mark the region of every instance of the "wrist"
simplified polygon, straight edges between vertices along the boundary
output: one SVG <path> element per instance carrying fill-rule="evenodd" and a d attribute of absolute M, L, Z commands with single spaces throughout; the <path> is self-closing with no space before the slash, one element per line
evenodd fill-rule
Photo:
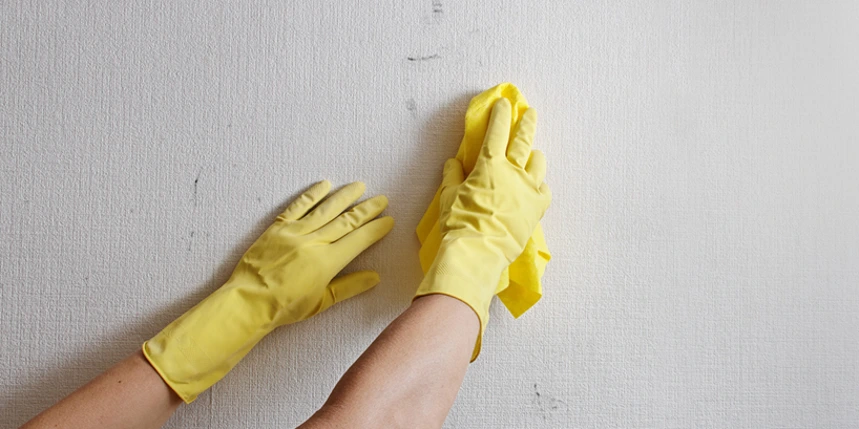
<path fill-rule="evenodd" d="M 468 305 L 478 317 L 480 324 L 480 331 L 473 351 L 472 360 L 476 359 L 481 347 L 482 333 L 485 329 L 489 319 L 489 307 L 498 287 L 503 272 L 509 264 L 502 254 L 492 251 L 492 246 L 486 246 L 486 237 L 462 237 L 454 239 L 444 238 L 437 254 L 416 292 L 416 298 L 432 294 L 445 295 L 454 298 Z"/>
<path fill-rule="evenodd" d="M 443 314 L 446 320 L 455 321 L 453 324 L 459 327 L 464 327 L 468 329 L 470 324 L 473 329 L 474 337 L 468 338 L 473 341 L 479 332 L 480 323 L 479 316 L 471 307 L 458 298 L 439 293 L 440 294 L 431 294 L 417 297 L 412 301 L 411 306 L 419 311 L 427 311 L 439 314 Z"/>

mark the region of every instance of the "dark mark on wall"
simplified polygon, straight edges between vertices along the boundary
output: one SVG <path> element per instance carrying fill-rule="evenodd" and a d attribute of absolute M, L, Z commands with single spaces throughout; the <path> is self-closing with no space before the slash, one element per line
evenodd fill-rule
<path fill-rule="evenodd" d="M 193 183 L 193 206 L 197 208 L 197 200 L 198 184 L 202 172 L 202 168 L 198 173 Z"/>
<path fill-rule="evenodd" d="M 195 235 L 195 231 L 191 230 L 190 235 L 188 242 L 188 249 L 187 247 L 188 252 L 190 252 L 192 247 L 194 235 Z"/>
<path fill-rule="evenodd" d="M 438 0 L 433 0 L 432 3 L 432 10 L 433 14 L 438 15 L 444 14 L 442 2 Z"/>
<path fill-rule="evenodd" d="M 437 54 L 433 54 L 428 56 L 414 57 L 407 57 L 407 60 L 410 61 L 414 62 L 432 60 L 442 58 Z"/>
<path fill-rule="evenodd" d="M 405 102 L 406 106 L 406 109 L 410 112 L 411 112 L 412 116 L 415 116 L 417 109 L 416 102 L 414 98 L 410 98 Z"/>
<path fill-rule="evenodd" d="M 562 407 L 566 408 L 566 403 L 562 400 L 548 396 L 543 396 L 538 388 L 538 384 L 533 384 L 535 397 L 533 399 L 532 404 L 536 406 L 539 410 L 541 417 L 544 421 L 548 420 L 549 414 L 556 411 Z"/>
<path fill-rule="evenodd" d="M 195 178 L 193 182 L 193 191 L 192 200 L 194 211 L 195 212 L 198 205 L 198 189 L 199 183 L 202 173 L 202 168 L 201 168 Z M 194 237 L 196 231 L 192 230 L 188 239 L 187 251 L 190 252 L 192 248 Z"/>

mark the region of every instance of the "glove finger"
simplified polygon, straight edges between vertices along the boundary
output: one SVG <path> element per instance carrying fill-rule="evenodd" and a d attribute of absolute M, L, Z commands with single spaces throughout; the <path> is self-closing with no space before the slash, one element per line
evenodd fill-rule
<path fill-rule="evenodd" d="M 545 207 L 548 208 L 552 198 L 552 193 L 549 187 L 546 183 L 542 183 L 539 188 L 539 190 L 545 201 Z"/>
<path fill-rule="evenodd" d="M 508 145 L 510 134 L 511 111 L 512 109 L 510 102 L 505 98 L 500 98 L 494 105 L 492 109 L 487 130 L 483 144 L 483 151 L 485 155 L 491 157 L 498 156 L 504 156 Z"/>
<path fill-rule="evenodd" d="M 454 158 L 450 158 L 445 163 L 443 172 L 442 189 L 461 184 L 464 180 L 464 176 L 463 167 L 460 161 Z"/>
<path fill-rule="evenodd" d="M 333 253 L 345 256 L 347 260 L 347 263 L 356 257 L 370 246 L 378 241 L 391 231 L 394 225 L 393 217 L 386 216 L 374 220 L 351 232 L 332 244 L 333 248 Z"/>
<path fill-rule="evenodd" d="M 369 270 L 366 270 L 344 275 L 336 278 L 331 281 L 327 287 L 329 299 L 324 300 L 324 304 L 328 304 L 326 307 L 353 297 L 362 293 L 374 287 L 380 282 L 380 278 L 377 272 Z"/>
<path fill-rule="evenodd" d="M 523 115 L 518 124 L 513 139 L 510 143 L 507 149 L 507 157 L 510 162 L 520 168 L 525 168 L 530 155 L 536 129 L 536 125 L 537 117 L 535 109 L 528 109 Z"/>
<path fill-rule="evenodd" d="M 532 150 L 525 169 L 534 181 L 535 185 L 542 183 L 545 179 L 547 166 L 546 165 L 546 159 L 543 153 L 538 150 Z"/>
<path fill-rule="evenodd" d="M 365 190 L 365 185 L 361 182 L 354 182 L 345 186 L 336 192 L 324 201 L 308 215 L 301 219 L 300 233 L 306 234 L 317 230 L 325 225 L 335 218 L 361 197 Z"/>
<path fill-rule="evenodd" d="M 287 221 L 293 221 L 301 218 L 330 192 L 331 184 L 328 180 L 324 180 L 313 185 L 305 192 L 288 205 L 288 207 L 278 216 L 278 220 Z"/>
<path fill-rule="evenodd" d="M 380 214 L 388 206 L 388 199 L 383 195 L 379 195 L 364 201 L 338 216 L 337 218 L 321 228 L 315 233 L 328 242 L 335 241 L 365 224 Z"/>

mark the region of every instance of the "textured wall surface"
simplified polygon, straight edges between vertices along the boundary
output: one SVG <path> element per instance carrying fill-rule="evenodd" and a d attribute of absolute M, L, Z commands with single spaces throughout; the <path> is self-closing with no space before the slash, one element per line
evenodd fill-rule
<path fill-rule="evenodd" d="M 421 277 L 413 229 L 438 184 L 443 160 L 456 152 L 468 99 L 481 90 L 508 79 L 518 85 L 541 114 L 537 145 L 547 153 L 554 201 L 543 222 L 554 257 L 545 276 L 546 298 L 518 321 L 495 304 L 481 357 L 470 369 L 447 424 L 450 428 L 685 427 L 859 427 L 859 50 L 859 3 L 846 1 L 590 2 L 530 1 L 109 1 L 3 0 L 0 18 L 0 427 L 14 428 L 123 357 L 224 281 L 239 256 L 285 202 L 315 180 L 366 181 L 369 193 L 387 193 L 398 225 L 390 236 L 350 266 L 377 268 L 384 281 L 378 288 L 316 318 L 270 335 L 223 381 L 169 421 L 170 428 L 281 428 L 297 425 L 321 404 L 338 378 L 389 321 L 405 308 Z"/>

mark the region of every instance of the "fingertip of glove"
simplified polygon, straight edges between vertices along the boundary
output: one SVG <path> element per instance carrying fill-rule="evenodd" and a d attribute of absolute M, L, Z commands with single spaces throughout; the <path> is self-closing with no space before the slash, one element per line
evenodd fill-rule
<path fill-rule="evenodd" d="M 551 199 L 552 195 L 551 190 L 548 185 L 544 182 L 539 186 L 539 191 L 544 195 Z"/>
<path fill-rule="evenodd" d="M 357 290 L 364 291 L 376 286 L 376 285 L 380 283 L 380 275 L 375 270 L 362 270 L 345 276 L 343 278 L 344 282 L 348 279 L 353 288 L 357 286 Z"/>
<path fill-rule="evenodd" d="M 552 194 L 551 190 L 545 182 L 540 185 L 539 190 L 540 193 L 543 197 L 545 201 L 544 205 L 545 209 L 544 210 L 548 209 L 549 205 L 551 204 L 552 198 Z"/>
<path fill-rule="evenodd" d="M 464 179 L 464 174 L 461 162 L 455 158 L 450 158 L 445 163 L 443 170 L 443 174 L 442 187 L 454 186 L 460 184 Z"/>
<path fill-rule="evenodd" d="M 378 226 L 382 233 L 382 236 L 387 235 L 393 228 L 395 224 L 394 218 L 390 216 L 384 216 L 379 218 L 374 222 L 378 222 Z"/>
<path fill-rule="evenodd" d="M 510 102 L 506 97 L 502 97 L 496 101 L 494 105 L 495 107 L 504 106 L 510 107 L 512 106 Z"/>
<path fill-rule="evenodd" d="M 369 201 L 373 201 L 373 204 L 385 208 L 388 206 L 389 202 L 388 198 L 384 195 L 377 195 L 367 200 Z"/>
<path fill-rule="evenodd" d="M 332 185 L 330 181 L 326 179 L 324 179 L 314 184 L 314 187 L 318 187 L 323 188 L 330 190 L 330 189 Z"/>
<path fill-rule="evenodd" d="M 370 290 L 377 286 L 381 281 L 380 275 L 376 271 L 370 270 L 361 272 L 359 276 L 359 281 L 357 284 L 358 292 L 353 294 L 353 296 Z"/>
<path fill-rule="evenodd" d="M 379 273 L 375 271 L 368 271 L 366 275 L 365 282 L 367 289 L 372 288 L 379 284 L 381 280 Z"/>
<path fill-rule="evenodd" d="M 381 237 L 386 236 L 393 228 L 395 224 L 394 218 L 390 216 L 384 216 L 379 218 L 374 221 L 378 224 L 377 227 Z"/>

